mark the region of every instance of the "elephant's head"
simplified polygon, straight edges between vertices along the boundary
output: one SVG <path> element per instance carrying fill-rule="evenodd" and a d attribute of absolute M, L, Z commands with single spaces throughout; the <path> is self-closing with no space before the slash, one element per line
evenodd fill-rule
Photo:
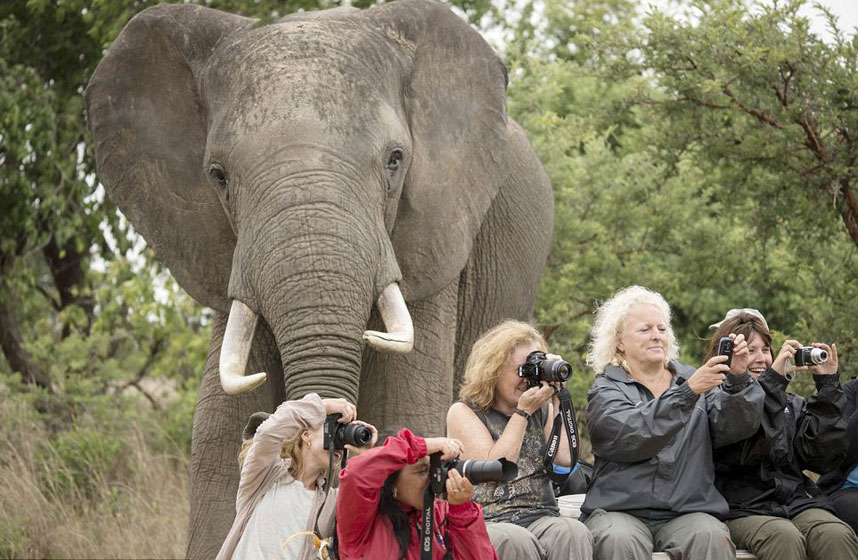
<path fill-rule="evenodd" d="M 408 351 L 411 347 L 411 324 L 405 302 L 430 296 L 459 278 L 504 169 L 506 71 L 500 60 L 478 34 L 441 4 L 424 0 L 402 0 L 366 11 L 343 9 L 289 16 L 271 25 L 193 5 L 160 5 L 141 12 L 125 28 L 95 72 L 86 91 L 88 118 L 95 139 L 99 174 L 110 195 L 182 285 L 200 303 L 230 314 L 221 354 L 221 375 L 227 392 L 245 390 L 263 381 L 265 375 L 242 377 L 258 316 L 270 326 L 279 347 L 288 398 L 312 390 L 356 400 L 363 339 L 383 351 Z M 365 331 L 374 304 L 378 306 L 388 332 Z"/>

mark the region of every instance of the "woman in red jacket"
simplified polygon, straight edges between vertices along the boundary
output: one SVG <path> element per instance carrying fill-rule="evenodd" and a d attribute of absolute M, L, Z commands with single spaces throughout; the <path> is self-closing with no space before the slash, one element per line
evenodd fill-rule
<path fill-rule="evenodd" d="M 376 447 L 353 458 L 341 472 L 336 516 L 340 560 L 370 559 L 375 560 L 420 560 L 419 532 L 424 490 L 428 484 L 429 455 L 440 451 L 442 460 L 458 457 L 462 447 L 458 440 L 446 438 L 422 438 L 403 428 L 396 436 L 389 436 L 381 447 Z M 447 500 L 436 499 L 434 506 L 435 531 L 432 554 L 433 560 L 497 560 L 497 556 L 489 540 L 481 507 L 470 500 L 474 485 L 451 469 L 446 482 Z"/>

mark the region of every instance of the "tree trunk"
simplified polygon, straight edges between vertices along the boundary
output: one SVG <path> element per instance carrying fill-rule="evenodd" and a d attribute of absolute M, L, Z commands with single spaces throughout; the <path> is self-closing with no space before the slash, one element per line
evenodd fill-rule
<path fill-rule="evenodd" d="M 76 305 L 83 309 L 87 318 L 87 324 L 84 329 L 85 334 L 89 334 L 89 330 L 94 318 L 94 305 L 91 297 L 82 294 L 85 280 L 85 270 L 84 265 L 89 253 L 78 251 L 75 239 L 71 239 L 62 247 L 58 246 L 55 238 L 51 238 L 50 242 L 43 248 L 43 254 L 48 264 L 56 288 L 60 297 L 59 305 L 61 310 L 71 305 Z M 65 324 L 62 334 L 63 339 L 70 335 L 70 327 Z"/>
<path fill-rule="evenodd" d="M 858 201 L 847 180 L 843 179 L 840 182 L 840 191 L 843 196 L 843 200 L 840 206 L 840 212 L 845 226 L 854 244 L 858 247 Z"/>
<path fill-rule="evenodd" d="M 8 299 L 0 299 L 0 345 L 12 370 L 20 373 L 26 383 L 33 384 L 46 389 L 51 392 L 50 381 L 48 377 L 32 359 L 28 352 L 22 346 L 20 332 L 13 313 L 9 306 Z M 9 293 L 4 281 L 2 286 L 3 290 Z"/>

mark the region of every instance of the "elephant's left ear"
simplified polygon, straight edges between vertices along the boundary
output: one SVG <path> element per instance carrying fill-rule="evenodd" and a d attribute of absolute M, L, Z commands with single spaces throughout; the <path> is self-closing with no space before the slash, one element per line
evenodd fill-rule
<path fill-rule="evenodd" d="M 506 150 L 507 122 L 505 97 L 507 74 L 503 62 L 479 34 L 442 4 L 428 0 L 400 0 L 372 9 L 369 13 L 386 35 L 410 52 L 412 62 L 411 74 L 403 89 L 412 138 L 412 158 L 391 236 L 402 275 L 402 291 L 407 299 L 419 299 L 434 294 L 457 279 L 466 264 L 483 220 L 507 172 Z"/>

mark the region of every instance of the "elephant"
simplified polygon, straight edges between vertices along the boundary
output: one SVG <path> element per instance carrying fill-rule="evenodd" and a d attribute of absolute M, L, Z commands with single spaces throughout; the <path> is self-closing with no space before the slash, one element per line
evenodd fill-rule
<path fill-rule="evenodd" d="M 553 231 L 554 203 L 549 178 L 520 126 L 506 115 L 507 69 L 482 36 L 443 4 L 432 0 L 400 0 L 366 9 L 342 8 L 292 14 L 270 23 L 194 5 L 157 5 L 141 11 L 125 26 L 92 75 L 85 92 L 88 125 L 94 141 L 98 177 L 109 196 L 189 295 L 215 311 L 212 338 L 194 416 L 190 471 L 191 501 L 188 556 L 214 557 L 231 524 L 238 478 L 236 460 L 242 427 L 250 413 L 311 392 L 356 402 L 361 417 L 380 427 L 404 425 L 428 435 L 443 435 L 445 411 L 453 400 L 471 345 L 482 332 L 506 318 L 531 319 Z"/>

